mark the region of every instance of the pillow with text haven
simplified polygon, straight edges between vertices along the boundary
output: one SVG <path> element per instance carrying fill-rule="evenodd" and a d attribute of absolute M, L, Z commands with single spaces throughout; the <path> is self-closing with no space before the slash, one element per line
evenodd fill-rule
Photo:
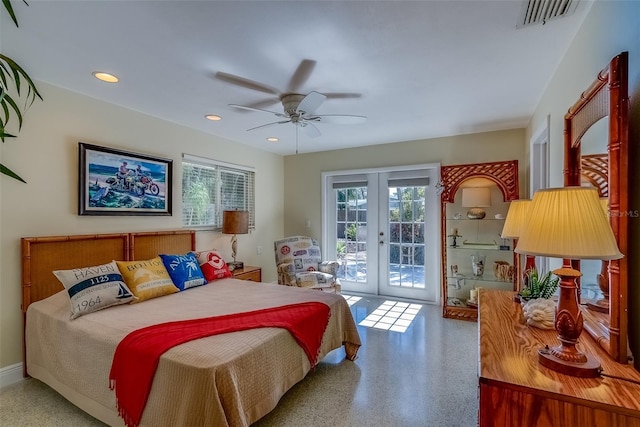
<path fill-rule="evenodd" d="M 182 291 L 189 288 L 203 285 L 207 283 L 205 278 L 194 253 L 190 252 L 183 255 L 172 255 L 160 254 L 160 256 L 175 286 L 176 286 Z"/>
<path fill-rule="evenodd" d="M 232 274 L 224 260 L 219 252 L 215 250 L 204 251 L 196 252 L 196 256 L 201 269 L 207 281 L 210 282 L 219 279 L 232 277 Z"/>
<path fill-rule="evenodd" d="M 119 269 L 127 285 L 131 291 L 138 299 L 133 302 L 138 302 L 178 292 L 179 290 L 173 283 L 169 274 L 162 260 L 159 256 L 148 260 L 130 261 L 116 261 Z"/>
<path fill-rule="evenodd" d="M 129 303 L 134 300 L 134 296 L 126 285 L 116 263 L 113 262 L 96 266 L 84 267 L 68 270 L 58 270 L 52 272 L 64 286 L 70 299 L 71 309 L 71 319 L 109 307 L 116 305 Z"/>

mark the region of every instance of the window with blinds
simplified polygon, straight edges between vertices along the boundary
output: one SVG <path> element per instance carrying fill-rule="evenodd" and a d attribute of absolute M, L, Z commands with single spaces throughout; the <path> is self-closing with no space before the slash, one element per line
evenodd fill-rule
<path fill-rule="evenodd" d="M 249 211 L 249 228 L 255 228 L 255 169 L 184 154 L 182 162 L 182 222 L 184 227 L 193 228 L 222 228 L 222 211 L 227 210 L 242 210 Z"/>

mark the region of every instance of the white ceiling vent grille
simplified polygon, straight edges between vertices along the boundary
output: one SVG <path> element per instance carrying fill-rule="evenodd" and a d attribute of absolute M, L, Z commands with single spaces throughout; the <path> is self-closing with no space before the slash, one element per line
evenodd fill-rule
<path fill-rule="evenodd" d="M 524 0 L 523 5 L 522 12 L 516 27 L 519 28 L 535 24 L 544 24 L 550 20 L 567 16 L 571 14 L 575 11 L 579 0 Z"/>

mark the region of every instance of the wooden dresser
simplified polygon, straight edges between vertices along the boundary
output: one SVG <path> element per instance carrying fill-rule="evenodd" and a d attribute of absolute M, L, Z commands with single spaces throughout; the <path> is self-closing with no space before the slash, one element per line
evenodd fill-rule
<path fill-rule="evenodd" d="M 259 282 L 261 282 L 261 268 L 253 266 L 245 266 L 241 269 L 237 269 L 232 272 L 234 278 L 244 280 Z"/>
<path fill-rule="evenodd" d="M 520 303 L 513 302 L 514 292 L 482 289 L 479 296 L 479 426 L 484 427 L 542 427 L 586 426 L 591 427 L 640 427 L 640 373 L 634 370 L 631 365 L 621 365 L 613 361 L 586 332 L 582 334 L 578 345 L 581 350 L 598 358 L 603 367 L 603 374 L 633 380 L 637 383 L 605 376 L 592 379 L 578 378 L 559 373 L 539 365 L 537 351 L 546 344 L 557 345 L 556 332 L 526 326 Z"/>

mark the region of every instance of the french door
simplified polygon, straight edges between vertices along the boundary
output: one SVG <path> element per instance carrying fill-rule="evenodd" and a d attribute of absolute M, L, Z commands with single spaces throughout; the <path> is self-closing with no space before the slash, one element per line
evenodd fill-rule
<path fill-rule="evenodd" d="M 324 259 L 338 259 L 341 265 L 338 274 L 344 291 L 406 298 L 434 302 L 439 301 L 440 242 L 439 229 L 440 201 L 434 185 L 439 181 L 439 165 L 432 164 L 390 169 L 331 172 L 323 173 L 323 243 Z"/>

